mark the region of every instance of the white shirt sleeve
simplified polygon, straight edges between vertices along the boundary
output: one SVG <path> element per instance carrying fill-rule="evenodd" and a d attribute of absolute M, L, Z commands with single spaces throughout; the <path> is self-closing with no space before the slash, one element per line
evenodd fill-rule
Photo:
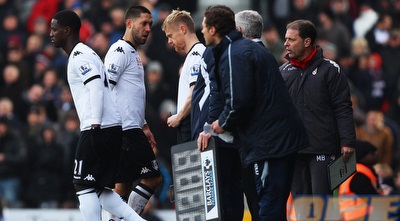
<path fill-rule="evenodd" d="M 104 61 L 106 70 L 107 71 L 111 90 L 113 89 L 116 84 L 117 84 L 120 77 L 124 72 L 126 66 L 128 56 L 124 56 L 126 55 L 124 53 L 129 53 L 128 51 L 124 50 L 124 52 L 120 51 L 123 50 L 121 46 L 116 47 L 116 44 L 113 44 L 107 53 Z"/>
<path fill-rule="evenodd" d="M 84 85 L 89 91 L 89 99 L 91 114 L 91 118 L 90 120 L 91 124 L 101 124 L 101 120 L 102 118 L 104 101 L 103 100 L 103 91 L 104 83 L 101 78 L 102 73 L 98 69 L 94 59 L 87 57 L 87 59 L 77 59 L 76 62 L 78 68 L 79 66 L 80 77 Z"/>

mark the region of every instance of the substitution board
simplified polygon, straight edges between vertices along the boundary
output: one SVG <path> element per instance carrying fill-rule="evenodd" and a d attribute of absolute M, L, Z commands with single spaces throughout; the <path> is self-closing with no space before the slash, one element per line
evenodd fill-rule
<path fill-rule="evenodd" d="M 171 148 L 171 154 L 173 174 L 173 180 L 174 198 L 177 221 L 220 221 L 221 219 L 219 204 L 217 168 L 216 158 L 217 154 L 214 138 L 211 137 L 208 148 L 204 151 L 199 151 L 197 148 L 197 142 L 193 141 L 176 145 Z"/>

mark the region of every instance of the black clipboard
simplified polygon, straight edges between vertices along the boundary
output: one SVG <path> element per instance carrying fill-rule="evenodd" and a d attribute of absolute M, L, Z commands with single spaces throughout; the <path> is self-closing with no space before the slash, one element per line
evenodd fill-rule
<path fill-rule="evenodd" d="M 356 168 L 356 154 L 354 151 L 346 163 L 343 162 L 343 155 L 342 155 L 337 159 L 333 162 L 327 166 L 329 182 L 330 182 L 330 187 L 332 191 L 338 187 L 339 185 L 345 181 L 357 171 Z"/>

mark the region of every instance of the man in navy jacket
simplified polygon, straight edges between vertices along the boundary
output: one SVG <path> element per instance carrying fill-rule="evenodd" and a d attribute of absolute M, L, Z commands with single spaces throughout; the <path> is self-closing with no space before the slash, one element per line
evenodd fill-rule
<path fill-rule="evenodd" d="M 290 191 L 294 167 L 294 160 L 297 152 L 308 145 L 308 138 L 301 120 L 292 102 L 287 89 L 278 68 L 275 58 L 261 45 L 242 37 L 242 33 L 235 29 L 235 16 L 232 10 L 225 6 L 220 5 L 207 8 L 202 25 L 202 30 L 207 46 L 214 46 L 213 50 L 215 61 L 215 78 L 210 78 L 211 84 L 210 109 L 209 116 L 212 130 L 219 135 L 227 131 L 234 134 L 234 146 L 238 146 L 243 166 L 254 165 L 260 208 L 259 215 L 261 220 L 286 220 L 286 201 Z M 199 149 L 204 151 L 212 134 L 201 132 L 197 141 Z M 215 100 L 214 97 L 221 97 L 223 100 Z M 221 96 L 212 96 L 217 93 Z"/>

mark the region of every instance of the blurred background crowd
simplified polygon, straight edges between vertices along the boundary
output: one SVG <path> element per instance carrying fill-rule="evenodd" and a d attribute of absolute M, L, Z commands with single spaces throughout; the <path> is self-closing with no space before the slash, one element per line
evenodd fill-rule
<path fill-rule="evenodd" d="M 176 132 L 165 124 L 167 117 L 175 111 L 179 69 L 185 57 L 178 54 L 167 43 L 161 24 L 170 11 L 177 8 L 189 11 L 200 19 L 207 1 L 186 0 L 0 0 L 0 195 L 3 206 L 14 208 L 76 208 L 77 203 L 72 184 L 73 157 L 79 133 L 79 123 L 69 89 L 66 83 L 66 68 L 67 56 L 62 50 L 54 48 L 49 39 L 49 25 L 53 14 L 62 9 L 74 9 L 82 18 L 81 41 L 89 45 L 103 58 L 111 44 L 120 38 L 125 31 L 124 12 L 131 4 L 140 4 L 152 10 L 154 23 L 149 41 L 138 50 L 145 66 L 147 90 L 147 100 L 146 119 L 157 141 L 157 155 L 161 164 L 165 182 L 156 194 L 153 206 L 161 209 L 174 207 L 169 201 L 168 190 L 171 180 L 170 147 L 176 143 Z M 318 43 L 324 50 L 325 56 L 338 63 L 343 74 L 347 76 L 350 84 L 358 139 L 369 141 L 378 148 L 379 163 L 375 166 L 383 184 L 391 188 L 388 194 L 398 193 L 400 160 L 399 134 L 400 130 L 400 0 L 252 0 L 237 8 L 231 7 L 236 11 L 248 9 L 258 10 L 265 20 L 262 40 L 281 65 L 284 61 L 285 50 L 283 43 L 287 22 L 297 19 L 307 19 L 313 21 L 318 30 Z M 195 19 L 199 39 L 203 39 L 200 32 L 201 20 Z M 220 4 L 239 4 L 239 0 L 229 2 L 219 1 Z"/>

